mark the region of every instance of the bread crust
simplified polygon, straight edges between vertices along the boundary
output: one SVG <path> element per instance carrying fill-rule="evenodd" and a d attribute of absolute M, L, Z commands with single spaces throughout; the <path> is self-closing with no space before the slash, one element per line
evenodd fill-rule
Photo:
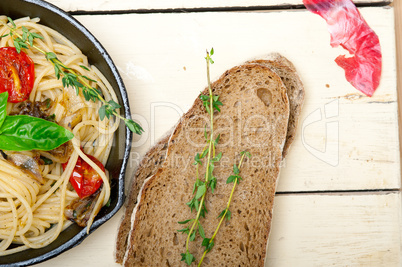
<path fill-rule="evenodd" d="M 125 203 L 125 212 L 120 222 L 117 234 L 115 252 L 115 262 L 122 264 L 125 252 L 127 247 L 128 237 L 131 227 L 131 216 L 135 207 L 137 203 L 137 197 L 144 183 L 145 179 L 153 175 L 162 165 L 166 157 L 166 153 L 169 137 L 170 139 L 171 134 L 167 134 L 161 139 L 149 150 L 147 152 L 142 159 L 134 174 L 131 182 L 130 189 L 128 194 L 129 198 Z"/>
<path fill-rule="evenodd" d="M 304 101 L 305 96 L 305 92 L 303 84 L 300 77 L 297 72 L 295 66 L 286 58 L 278 53 L 272 53 L 267 55 L 264 59 L 260 59 L 246 62 L 251 63 L 260 64 L 266 66 L 270 68 L 278 74 L 281 78 L 284 84 L 287 89 L 287 94 L 289 99 L 290 109 L 290 113 L 288 125 L 288 129 L 287 136 L 283 152 L 283 158 L 285 158 L 295 138 L 299 119 Z"/>

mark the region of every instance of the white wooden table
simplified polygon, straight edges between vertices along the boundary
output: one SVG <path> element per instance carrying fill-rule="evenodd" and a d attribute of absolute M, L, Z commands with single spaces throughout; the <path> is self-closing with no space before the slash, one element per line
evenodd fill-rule
<path fill-rule="evenodd" d="M 201 89 L 205 87 L 204 50 L 214 47 L 216 54 L 211 76 L 216 78 L 227 69 L 248 59 L 257 58 L 274 51 L 282 53 L 291 60 L 299 71 L 306 88 L 306 100 L 301 119 L 298 135 L 282 169 L 275 203 L 273 224 L 267 258 L 269 266 L 401 266 L 401 187 L 396 64 L 394 13 L 394 6 L 379 6 L 392 1 L 372 0 L 356 0 L 364 17 L 380 38 L 383 55 L 383 74 L 380 86 L 372 98 L 363 97 L 345 80 L 343 71 L 332 61 L 345 50 L 331 48 L 325 22 L 318 16 L 301 9 L 302 0 L 249 0 L 204 1 L 196 0 L 133 0 L 51 0 L 55 5 L 70 12 L 96 36 L 109 52 L 119 69 L 126 85 L 134 118 L 140 121 L 146 130 L 142 137 L 134 139 L 127 179 L 129 180 L 140 158 L 155 141 L 174 125 L 182 113 L 188 109 Z M 92 234 L 78 246 L 38 266 L 115 266 L 113 254 L 117 229 L 123 209 Z M 399 3 L 395 3 L 397 10 L 402 10 Z"/>

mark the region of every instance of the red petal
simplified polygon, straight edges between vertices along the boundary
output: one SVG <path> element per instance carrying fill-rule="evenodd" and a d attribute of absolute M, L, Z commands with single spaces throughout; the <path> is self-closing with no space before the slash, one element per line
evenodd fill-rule
<path fill-rule="evenodd" d="M 354 87 L 368 96 L 372 96 L 379 85 L 381 76 L 382 64 L 382 58 L 380 45 L 378 36 L 375 33 L 368 25 L 351 0 L 302 0 L 307 9 L 314 13 L 319 15 L 325 19 L 328 25 L 328 29 L 331 35 L 331 46 L 335 47 L 340 45 L 348 51 L 354 56 L 347 58 L 343 56 L 336 57 L 336 63 L 345 70 L 345 77 Z"/>

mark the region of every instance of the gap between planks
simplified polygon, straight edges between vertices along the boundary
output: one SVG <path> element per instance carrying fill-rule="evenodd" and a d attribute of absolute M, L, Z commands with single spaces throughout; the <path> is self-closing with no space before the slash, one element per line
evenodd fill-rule
<path fill-rule="evenodd" d="M 255 11 L 273 11 L 288 10 L 305 9 L 304 4 L 280 4 L 282 5 L 270 6 L 239 6 L 217 7 L 207 7 L 177 8 L 143 9 L 112 10 L 84 10 L 68 11 L 69 14 L 74 15 L 112 15 L 135 14 L 163 13 L 189 13 L 212 12 L 235 12 L 248 11 L 246 12 Z M 377 7 L 393 5 L 392 0 L 384 0 L 384 1 L 372 3 L 373 2 L 366 2 L 356 3 L 355 5 L 360 8 L 363 7 Z"/>
<path fill-rule="evenodd" d="M 328 196 L 355 195 L 380 195 L 393 194 L 397 193 L 398 194 L 402 191 L 398 188 L 393 188 L 389 189 L 379 189 L 357 190 L 336 190 L 314 191 L 288 191 L 276 192 L 276 196 L 289 195 L 323 195 Z"/>

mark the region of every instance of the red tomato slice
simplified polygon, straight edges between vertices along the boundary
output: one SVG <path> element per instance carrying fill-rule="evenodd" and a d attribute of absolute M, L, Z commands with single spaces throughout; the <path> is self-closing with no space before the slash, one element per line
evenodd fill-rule
<path fill-rule="evenodd" d="M 100 175 L 86 162 L 80 157 L 79 157 L 77 161 L 76 165 L 70 178 L 70 182 L 80 198 L 84 198 L 89 196 L 96 192 L 100 187 L 102 185 L 103 181 Z M 103 172 L 105 172 L 105 168 L 101 162 L 91 155 L 85 154 L 87 156 L 97 165 L 98 165 Z M 65 169 L 68 163 L 69 162 L 62 164 L 63 169 Z"/>
<path fill-rule="evenodd" d="M 30 57 L 22 51 L 19 54 L 14 47 L 2 47 L 0 50 L 0 94 L 7 91 L 9 95 L 8 101 L 14 103 L 21 102 L 27 100 L 33 88 L 35 78 L 34 63 Z"/>

